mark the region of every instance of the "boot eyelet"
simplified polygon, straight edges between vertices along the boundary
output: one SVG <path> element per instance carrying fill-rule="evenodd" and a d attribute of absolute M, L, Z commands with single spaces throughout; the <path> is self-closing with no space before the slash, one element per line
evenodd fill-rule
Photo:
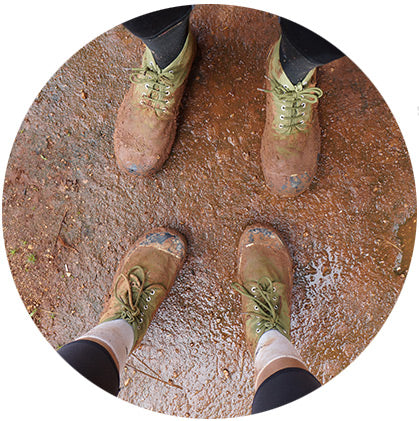
<path fill-rule="evenodd" d="M 173 70 L 169 70 L 169 73 L 172 74 L 175 72 Z"/>
<path fill-rule="evenodd" d="M 166 100 L 164 101 L 166 105 L 167 104 L 169 103 L 169 100 Z"/>
<path fill-rule="evenodd" d="M 148 309 L 148 305 L 144 305 L 143 307 L 145 311 L 146 310 Z"/>
<path fill-rule="evenodd" d="M 278 309 L 278 305 L 275 305 L 274 308 L 276 311 Z"/>
<path fill-rule="evenodd" d="M 302 120 L 300 120 L 299 124 L 304 124 L 304 121 Z"/>
<path fill-rule="evenodd" d="M 139 320 L 139 324 L 140 324 L 144 321 L 143 320 L 141 317 Z"/>
<path fill-rule="evenodd" d="M 148 83 L 147 83 L 144 85 L 146 89 L 150 89 L 148 88 L 150 87 Z"/>
<path fill-rule="evenodd" d="M 272 298 L 273 301 L 277 301 L 277 297 L 275 296 L 273 297 Z"/>
<path fill-rule="evenodd" d="M 302 116 L 305 116 L 305 112 L 304 113 L 303 111 Z"/>
<path fill-rule="evenodd" d="M 167 91 L 165 93 L 166 96 L 170 95 L 170 93 L 171 92 Z"/>
<path fill-rule="evenodd" d="M 155 294 L 155 290 L 154 289 L 150 291 L 150 295 L 154 295 Z"/>
<path fill-rule="evenodd" d="M 254 310 L 258 311 L 259 309 L 259 307 L 258 306 L 254 306 Z"/>
<path fill-rule="evenodd" d="M 283 124 L 279 124 L 278 128 L 279 127 L 281 129 L 285 126 Z"/>
<path fill-rule="evenodd" d="M 256 291 L 256 287 L 252 287 L 251 290 L 251 292 L 255 293 Z"/>
<path fill-rule="evenodd" d="M 261 329 L 257 328 L 256 331 L 256 333 L 260 333 L 261 331 Z"/>
<path fill-rule="evenodd" d="M 146 300 L 148 302 L 152 301 L 151 300 L 151 297 L 147 297 Z"/>
<path fill-rule="evenodd" d="M 285 111 L 285 105 L 283 105 L 279 108 L 281 108 L 281 110 Z"/>
<path fill-rule="evenodd" d="M 301 105 L 304 109 L 306 107 L 306 103 L 303 102 Z"/>
<path fill-rule="evenodd" d="M 276 287 L 274 285 L 273 289 L 273 292 L 276 292 Z"/>
<path fill-rule="evenodd" d="M 287 85 L 283 85 L 284 88 L 289 89 L 289 87 Z"/>
<path fill-rule="evenodd" d="M 284 115 L 281 114 L 279 118 L 281 119 L 279 120 L 284 120 Z"/>

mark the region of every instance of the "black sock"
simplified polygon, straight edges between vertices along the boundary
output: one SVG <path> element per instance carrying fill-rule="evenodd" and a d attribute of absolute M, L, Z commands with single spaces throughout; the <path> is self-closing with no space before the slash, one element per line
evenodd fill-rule
<path fill-rule="evenodd" d="M 124 23 L 124 26 L 143 41 L 151 51 L 158 66 L 163 69 L 176 59 L 185 44 L 189 29 L 189 16 L 193 6 L 182 6 L 162 10 L 144 15 Z"/>
<path fill-rule="evenodd" d="M 344 54 L 329 42 L 315 33 L 304 27 L 294 22 L 281 17 L 280 22 L 282 33 L 280 48 L 280 62 L 287 76 L 294 85 L 303 80 L 309 71 L 318 66 L 325 64 L 344 56 Z"/>
<path fill-rule="evenodd" d="M 301 54 L 288 40 L 285 36 L 282 36 L 280 44 L 280 61 L 283 69 L 285 73 L 291 82 L 295 85 L 299 82 L 301 82 L 308 73 L 311 70 L 317 66 Z"/>
<path fill-rule="evenodd" d="M 162 34 L 153 38 L 143 38 L 142 40 L 151 51 L 158 66 L 162 69 L 166 68 L 171 63 L 174 61 L 181 51 L 185 43 L 188 34 L 189 26 L 189 20 L 187 17 L 186 19 L 177 24 Z"/>

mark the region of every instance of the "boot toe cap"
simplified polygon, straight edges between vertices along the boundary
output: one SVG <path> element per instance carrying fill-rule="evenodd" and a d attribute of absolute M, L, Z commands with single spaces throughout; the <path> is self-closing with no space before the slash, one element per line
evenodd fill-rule
<path fill-rule="evenodd" d="M 164 163 L 164 160 L 161 155 L 157 154 L 150 154 L 147 156 L 136 151 L 127 149 L 123 151 L 117 151 L 120 153 L 116 153 L 116 159 L 118 167 L 123 171 L 130 174 L 140 176 L 146 176 L 151 175 L 155 173 L 160 170 Z"/>
<path fill-rule="evenodd" d="M 276 230 L 269 226 L 261 224 L 254 224 L 247 227 L 241 236 L 239 246 L 239 251 L 252 245 L 264 245 L 273 248 L 281 249 L 285 246 L 280 236 L 276 231 Z"/>
<path fill-rule="evenodd" d="M 154 247 L 161 251 L 168 253 L 182 260 L 185 258 L 186 254 L 187 244 L 185 238 L 179 233 L 171 229 L 165 228 L 159 228 L 149 232 L 141 243 L 141 246 L 149 246 Z"/>
<path fill-rule="evenodd" d="M 265 177 L 266 183 L 270 189 L 271 189 L 277 194 L 282 197 L 294 197 L 304 192 L 310 186 L 313 176 L 306 171 L 305 172 L 288 175 L 273 173 L 269 172 L 265 173 Z"/>

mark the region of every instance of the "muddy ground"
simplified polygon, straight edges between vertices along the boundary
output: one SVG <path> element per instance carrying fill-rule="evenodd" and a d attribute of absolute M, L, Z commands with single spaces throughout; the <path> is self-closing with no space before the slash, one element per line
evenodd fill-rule
<path fill-rule="evenodd" d="M 252 361 L 246 350 L 239 316 L 241 299 L 229 288 L 235 277 L 236 246 L 245 226 L 257 222 L 272 224 L 287 241 L 295 266 L 292 312 L 292 339 L 313 373 L 325 384 L 355 359 L 377 333 L 393 307 L 404 282 L 412 251 L 416 222 L 416 203 L 413 174 L 406 147 L 392 114 L 373 85 L 347 57 L 320 68 L 318 83 L 325 93 L 318 108 L 322 130 L 322 147 L 319 169 L 309 191 L 294 199 L 278 199 L 263 183 L 259 152 L 265 114 L 263 93 L 256 89 L 264 86 L 264 67 L 269 46 L 277 39 L 280 29 L 276 16 L 248 9 L 200 5 L 194 9 L 190 23 L 200 45 L 183 102 L 178 132 L 170 159 L 158 174 L 145 180 L 124 174 L 116 168 L 112 140 L 116 112 L 129 85 L 129 68 L 138 66 L 144 46 L 121 26 L 111 29 L 80 50 L 50 79 L 31 107 L 22 124 L 12 150 L 6 176 L 3 197 L 3 230 L 12 274 L 30 316 L 55 349 L 63 345 L 95 326 L 119 259 L 139 235 L 154 227 L 167 226 L 184 233 L 189 243 L 189 256 L 168 299 L 164 302 L 140 347 L 129 360 L 121 382 L 120 398 L 149 409 L 175 415 L 195 417 L 225 417 L 249 414 L 253 395 Z"/>

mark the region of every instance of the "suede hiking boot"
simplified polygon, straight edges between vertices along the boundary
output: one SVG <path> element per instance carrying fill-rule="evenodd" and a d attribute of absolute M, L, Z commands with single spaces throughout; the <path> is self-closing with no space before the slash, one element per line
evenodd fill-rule
<path fill-rule="evenodd" d="M 283 70 L 280 62 L 279 53 L 280 39 L 272 47 L 268 57 L 267 76 L 267 89 L 260 89 L 266 93 L 266 120 L 261 145 L 261 154 L 262 168 L 267 185 L 282 197 L 293 197 L 305 191 L 309 186 L 317 168 L 318 156 L 320 152 L 320 129 L 318 120 L 317 103 L 323 92 L 315 86 L 315 69 L 309 72 L 302 82 L 296 85 L 292 84 Z"/>
<path fill-rule="evenodd" d="M 142 64 L 140 68 L 133 69 L 130 79 L 132 83 L 119 109 L 115 125 L 114 138 L 114 144 L 116 160 L 119 168 L 127 172 L 143 176 L 150 175 L 158 171 L 163 165 L 170 153 L 176 132 L 176 121 L 181 100 L 187 80 L 196 52 L 196 40 L 190 31 L 183 48 L 177 58 L 164 69 L 160 69 L 156 63 L 150 50 L 146 48 L 142 60 Z"/>
<path fill-rule="evenodd" d="M 145 334 L 148 327 L 158 308 L 169 292 L 184 261 L 186 253 L 186 242 L 182 236 L 174 231 L 166 229 L 158 229 L 148 233 L 139 239 L 128 251 L 118 266 L 107 302 L 102 313 L 99 323 L 117 319 L 122 319 L 130 323 L 134 331 L 134 341 L 133 350 L 138 346 Z"/>
<path fill-rule="evenodd" d="M 288 250 L 278 235 L 273 229 L 260 225 L 254 225 L 246 228 L 240 239 L 238 250 L 238 282 L 234 282 L 232 287 L 242 295 L 242 313 L 247 344 L 251 355 L 254 356 L 257 343 L 262 334 L 272 329 L 277 330 L 290 340 L 290 304 L 292 284 L 292 262 Z"/>

